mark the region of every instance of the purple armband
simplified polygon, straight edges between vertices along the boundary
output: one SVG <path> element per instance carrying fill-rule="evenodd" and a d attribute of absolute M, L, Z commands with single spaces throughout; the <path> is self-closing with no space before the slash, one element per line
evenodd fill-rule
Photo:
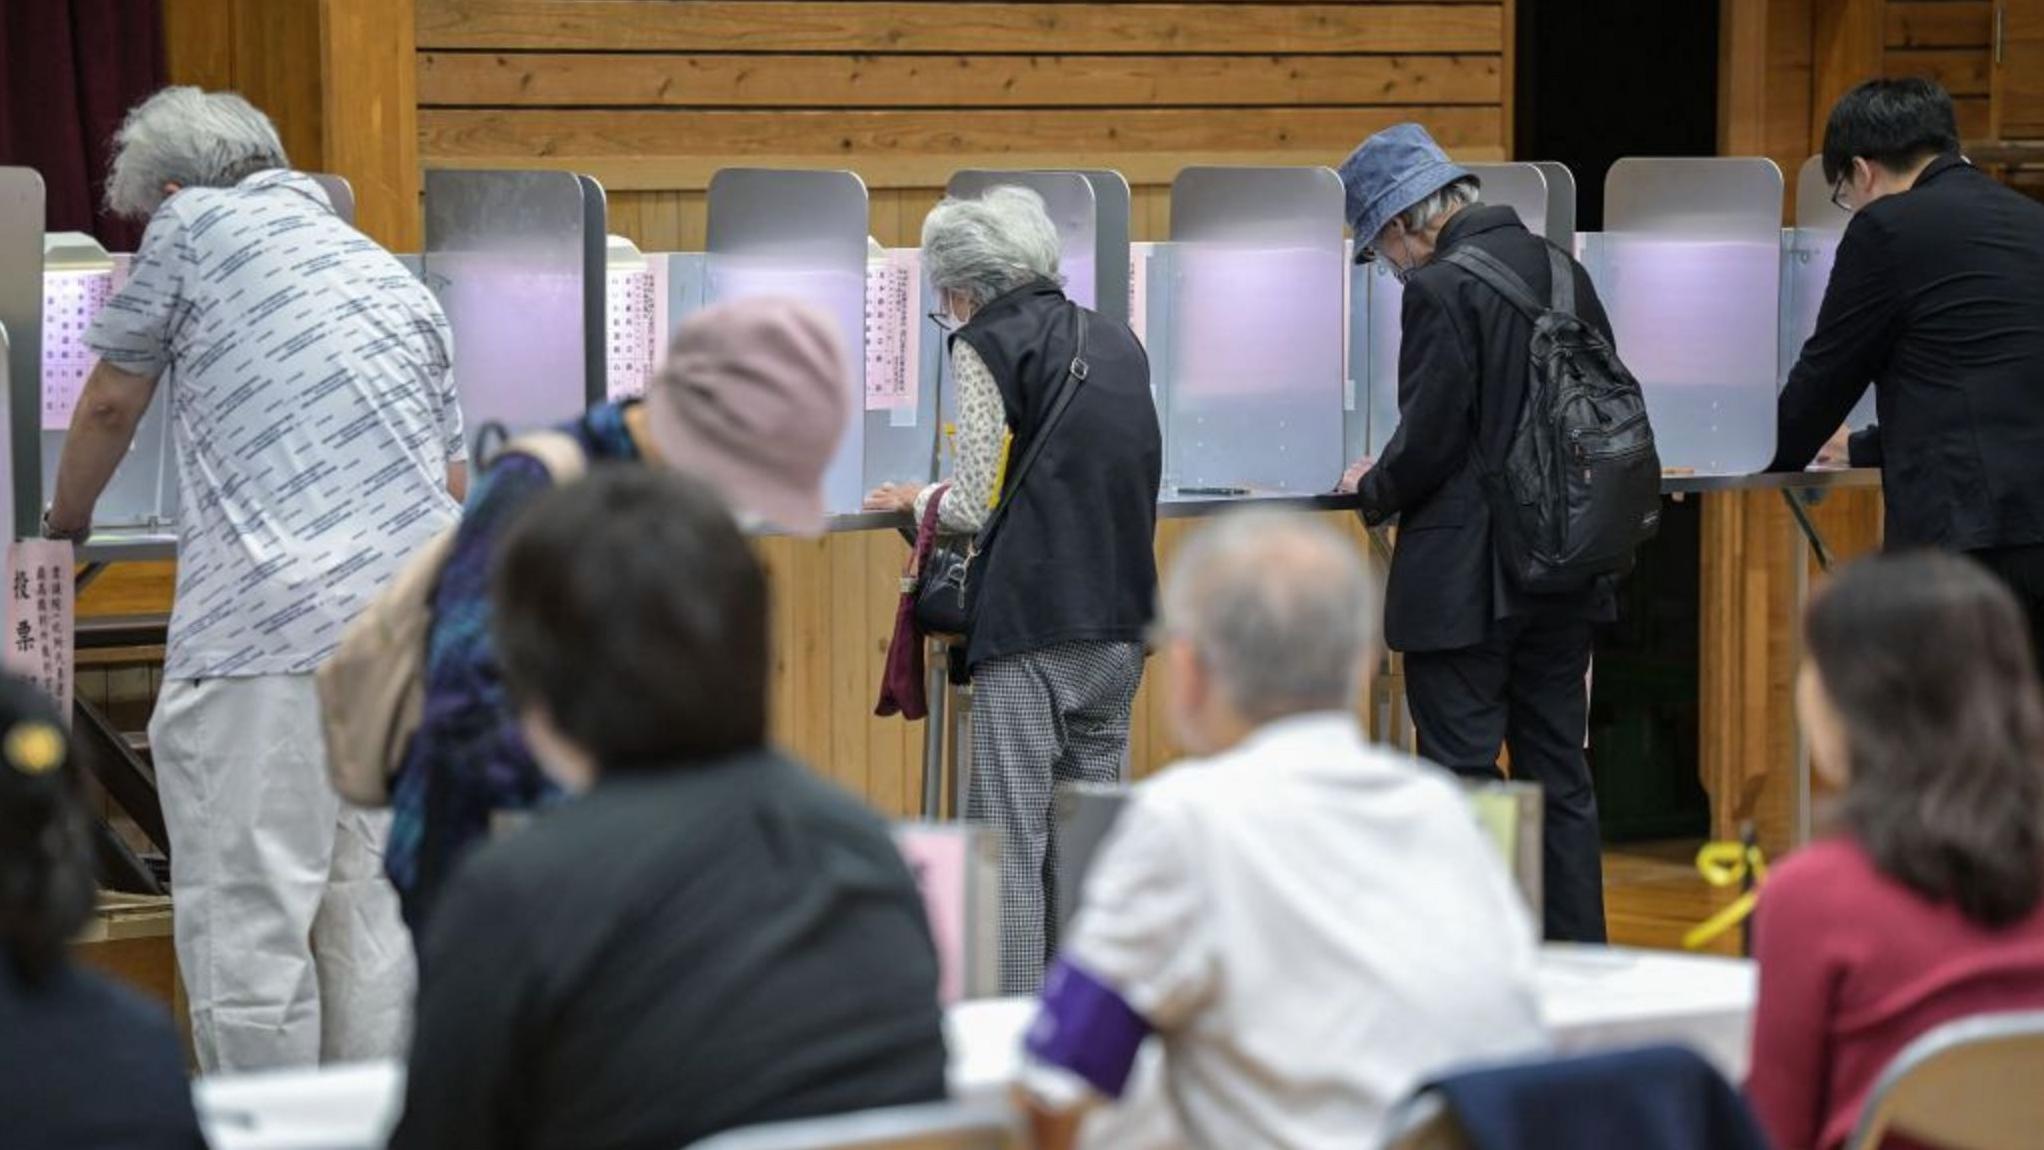
<path fill-rule="evenodd" d="M 1120 1098 L 1141 1045 L 1153 1028 L 1112 989 L 1079 967 L 1060 958 L 1046 976 L 1038 1017 L 1027 1034 L 1025 1048 L 1030 1057 L 1076 1074 L 1105 1097 Z"/>

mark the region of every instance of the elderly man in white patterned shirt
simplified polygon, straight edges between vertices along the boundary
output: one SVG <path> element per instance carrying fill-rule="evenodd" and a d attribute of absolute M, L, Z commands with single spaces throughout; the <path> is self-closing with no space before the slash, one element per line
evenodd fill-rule
<path fill-rule="evenodd" d="M 1447 772 L 1366 741 L 1352 707 L 1376 657 L 1380 605 L 1375 582 L 1351 542 L 1312 519 L 1252 511 L 1224 517 L 1182 548 L 1165 588 L 1161 631 L 1170 711 L 1177 740 L 1205 758 L 1178 765 L 1137 788 L 1089 875 L 1072 933 L 1046 981 L 1023 1080 L 1043 1150 L 1063 1150 L 1090 1102 L 1123 1097 L 1145 1042 L 1161 1042 L 1163 1087 L 1178 1137 L 1190 1147 L 1299 1150 L 1376 1144 L 1388 1109 L 1430 1077 L 1461 1063 L 1522 1057 L 1546 1046 L 1535 989 L 1536 935 L 1504 865 Z M 1127 1111 L 1103 1116 L 1153 1137 L 1156 1124 Z"/>
<path fill-rule="evenodd" d="M 201 1070 L 242 1071 L 397 1055 L 403 1046 L 412 981 L 411 948 L 379 865 L 385 821 L 341 804 L 328 783 L 312 671 L 335 647 L 341 630 L 417 548 L 456 519 L 466 474 L 462 426 L 451 377 L 451 333 L 433 297 L 392 255 L 339 219 L 315 181 L 290 170 L 273 125 L 239 96 L 172 87 L 134 108 L 118 134 L 107 199 L 117 213 L 150 220 L 129 281 L 99 313 L 86 337 L 100 361 L 87 382 L 68 435 L 44 532 L 54 538 L 88 538 L 94 509 L 165 374 L 180 476 L 179 567 L 163 686 L 149 733 L 171 851 L 176 943 Z"/>

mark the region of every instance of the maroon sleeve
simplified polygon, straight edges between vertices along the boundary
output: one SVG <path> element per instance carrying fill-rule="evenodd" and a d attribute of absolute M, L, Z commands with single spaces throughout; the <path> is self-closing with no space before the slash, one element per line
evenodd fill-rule
<path fill-rule="evenodd" d="M 1838 881 L 1848 877 L 1834 872 L 1820 847 L 1779 867 L 1766 885 L 1756 913 L 1754 949 L 1759 971 L 1747 1096 L 1776 1150 L 1813 1150 L 1826 1115 L 1826 1087 L 1829 1080 L 1828 1023 L 1846 962 L 1838 934 L 1827 927 L 1825 909 Z"/>

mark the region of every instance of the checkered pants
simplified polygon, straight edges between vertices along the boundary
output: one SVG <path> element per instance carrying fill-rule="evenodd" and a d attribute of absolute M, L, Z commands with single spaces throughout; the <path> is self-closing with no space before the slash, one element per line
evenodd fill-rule
<path fill-rule="evenodd" d="M 1004 995 L 1035 994 L 1055 947 L 1057 854 L 1053 817 L 1054 787 L 1065 781 L 1118 782 L 1127 746 L 1132 705 L 1144 670 L 1141 644 L 1084 642 L 1065 644 L 981 663 L 973 673 L 972 780 L 968 796 L 968 819 L 995 824 L 1002 831 L 1001 918 L 1001 988 Z"/>

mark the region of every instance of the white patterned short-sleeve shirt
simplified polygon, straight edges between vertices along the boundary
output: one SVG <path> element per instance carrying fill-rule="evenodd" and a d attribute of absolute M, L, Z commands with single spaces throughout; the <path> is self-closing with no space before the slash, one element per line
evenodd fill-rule
<path fill-rule="evenodd" d="M 452 342 L 447 320 L 431 293 L 388 252 L 341 221 L 316 183 L 298 172 L 272 171 L 255 174 L 233 188 L 189 188 L 169 198 L 150 221 L 127 284 L 96 317 L 86 341 L 106 363 L 132 374 L 165 381 L 180 474 L 179 569 L 165 674 L 182 679 L 305 673 L 331 654 L 342 628 L 420 546 L 455 519 L 460 509 L 446 490 L 447 464 L 466 458 L 451 370 Z"/>

